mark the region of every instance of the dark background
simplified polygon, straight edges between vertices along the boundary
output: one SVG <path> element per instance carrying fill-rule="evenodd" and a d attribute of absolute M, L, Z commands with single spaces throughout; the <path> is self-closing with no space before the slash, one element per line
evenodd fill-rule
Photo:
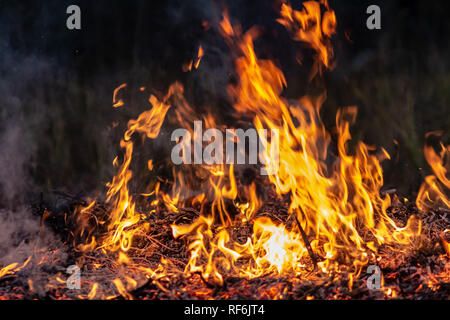
<path fill-rule="evenodd" d="M 275 21 L 280 4 L 277 0 L 239 1 L 193 1 L 177 0 L 159 1 L 75 0 L 17 1 L 0 1 L 0 187 L 0 205 L 24 196 L 56 189 L 72 193 L 102 191 L 114 173 L 111 160 L 120 152 L 119 141 L 128 120 L 146 109 L 149 90 L 144 94 L 137 94 L 139 86 L 152 88 L 151 92 L 163 93 L 176 79 L 184 84 L 188 101 L 197 106 L 209 105 L 225 115 L 230 109 L 225 87 L 232 77 L 233 67 L 227 47 L 214 26 L 221 18 L 221 10 L 227 6 L 233 22 L 242 24 L 244 30 L 254 25 L 262 26 L 263 33 L 256 43 L 256 53 L 263 58 L 272 58 L 286 75 L 288 86 L 284 95 L 292 99 L 327 88 L 328 98 L 322 109 L 322 116 L 328 127 L 332 129 L 337 108 L 356 104 L 359 108 L 358 120 L 351 130 L 355 139 L 387 148 L 393 159 L 385 163 L 386 188 L 395 187 L 401 195 L 413 196 L 429 171 L 422 154 L 425 133 L 443 129 L 443 140 L 449 142 L 450 120 L 450 27 L 447 1 L 371 1 L 351 0 L 329 1 L 337 16 L 338 29 L 333 41 L 337 63 L 336 69 L 326 74 L 322 81 L 307 82 L 312 54 L 300 43 L 293 42 L 284 28 Z M 382 29 L 373 31 L 366 29 L 366 7 L 377 3 L 382 9 Z M 82 13 L 82 30 L 69 31 L 66 27 L 66 8 L 72 4 L 80 5 Z M 194 57 L 200 44 L 205 48 L 205 56 L 198 70 L 188 73 L 182 72 L 182 65 Z M 127 104 L 124 108 L 112 109 L 112 91 L 126 81 L 129 85 L 124 92 Z M 305 62 L 301 68 L 296 61 L 297 54 L 302 54 Z M 202 26 L 203 19 L 209 21 L 211 28 L 206 31 Z M 295 7 L 300 8 L 300 1 L 292 1 Z"/>

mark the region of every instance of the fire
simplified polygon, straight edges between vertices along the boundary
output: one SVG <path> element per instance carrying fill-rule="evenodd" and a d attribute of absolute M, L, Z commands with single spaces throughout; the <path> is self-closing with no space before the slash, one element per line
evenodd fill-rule
<path fill-rule="evenodd" d="M 448 242 L 443 236 L 442 238 L 442 243 L 445 250 L 448 256 L 450 257 L 450 242 Z M 450 234 L 450 229 L 446 229 L 444 232 L 444 235 L 449 234 Z"/>
<path fill-rule="evenodd" d="M 7 275 L 13 274 L 21 270 L 27 266 L 31 259 L 31 257 L 29 257 L 20 267 L 18 263 L 13 263 L 1 269 L 0 270 L 0 278 L 1 278 Z"/>
<path fill-rule="evenodd" d="M 137 119 L 129 121 L 128 126 L 120 145 L 124 150 L 124 158 L 122 164 L 119 166 L 117 175 L 114 177 L 112 182 L 108 183 L 107 201 L 113 209 L 105 221 L 98 221 L 97 217 L 95 218 L 98 225 L 106 225 L 106 229 L 110 232 L 103 239 L 95 240 L 95 236 L 88 235 L 89 240 L 89 244 L 82 244 L 78 246 L 81 251 L 89 251 L 96 247 L 103 248 L 113 251 L 121 250 L 126 251 L 130 249 L 134 234 L 139 232 L 140 228 L 132 229 L 140 220 L 140 215 L 135 209 L 135 203 L 133 197 L 129 194 L 128 183 L 132 177 L 132 172 L 130 169 L 134 145 L 131 139 L 135 132 L 140 133 L 151 139 L 155 139 L 158 135 L 166 114 L 170 106 L 165 103 L 171 96 L 174 92 L 170 91 L 163 101 L 158 100 L 155 96 L 151 95 L 148 102 L 153 106 L 150 110 L 143 112 Z M 89 210 L 94 206 L 95 202 L 92 202 L 88 207 L 80 209 L 78 220 L 80 224 L 79 237 L 90 231 L 86 223 L 88 220 Z M 116 157 L 113 164 L 118 165 L 118 161 Z M 152 162 L 148 162 L 150 170 Z M 117 90 L 125 85 L 121 85 Z"/>
<path fill-rule="evenodd" d="M 427 176 L 419 191 L 419 192 L 416 202 L 417 207 L 422 210 L 427 211 L 438 204 L 442 204 L 447 207 L 450 207 L 450 199 L 448 195 L 448 190 L 450 190 L 450 181 L 448 177 L 449 173 L 450 159 L 450 145 L 444 146 L 441 142 L 440 146 L 441 150 L 438 155 L 431 145 L 426 145 L 424 149 L 425 158 L 432 169 L 433 175 Z M 438 137 L 442 134 L 439 132 L 432 132 L 427 134 L 426 138 Z"/>
<path fill-rule="evenodd" d="M 277 21 L 293 34 L 294 40 L 304 42 L 311 46 L 317 53 L 316 58 L 316 65 L 317 69 L 313 71 L 312 77 L 316 71 L 320 71 L 322 65 L 326 68 L 330 68 L 331 60 L 333 56 L 333 49 L 329 42 L 330 38 L 335 32 L 337 23 L 334 11 L 329 8 L 327 1 L 315 2 L 317 1 L 308 1 L 303 3 L 304 9 L 301 11 L 296 11 L 289 5 L 283 3 L 281 9 L 281 17 Z M 324 5 L 326 10 L 322 15 L 321 11 L 321 3 Z"/>
<path fill-rule="evenodd" d="M 386 212 L 392 201 L 389 194 L 382 196 L 383 176 L 381 162 L 390 157 L 384 149 L 378 150 L 361 142 L 353 150 L 349 146 L 351 125 L 356 119 L 357 111 L 355 107 L 344 108 L 336 114 L 337 156 L 328 152 L 333 142 L 320 117 L 320 109 L 326 98 L 325 94 L 315 97 L 305 96 L 292 103 L 282 95 L 287 83 L 282 72 L 273 61 L 258 59 L 253 43 L 258 34 L 255 28 L 243 33 L 240 27 L 233 27 L 226 13 L 219 27 L 232 51 L 236 53 L 235 67 L 238 76 L 237 83 L 228 87 L 228 94 L 234 103 L 233 107 L 239 117 L 250 119 L 256 129 L 278 132 L 277 143 L 279 159 L 273 159 L 274 137 L 267 138 L 261 137 L 266 150 L 264 166 L 270 173 L 267 178 L 279 198 L 287 199 L 287 220 L 276 221 L 266 216 L 257 216 L 263 204 L 254 182 L 248 186 L 239 187 L 233 164 L 219 164 L 180 166 L 173 170 L 174 181 L 170 192 L 163 192 L 158 183 L 153 191 L 145 194 L 153 207 L 163 204 L 168 212 L 179 214 L 181 209 L 187 207 L 199 208 L 198 215 L 193 222 L 186 224 L 175 223 L 171 226 L 173 237 L 187 241 L 189 256 L 185 269 L 186 273 L 200 273 L 205 281 L 218 285 L 223 283 L 225 274 L 233 274 L 241 277 L 252 278 L 267 274 L 313 277 L 312 270 L 328 274 L 345 270 L 351 274 L 350 282 L 377 253 L 379 247 L 384 244 L 403 251 L 413 246 L 416 237 L 421 233 L 421 223 L 413 216 L 404 227 L 397 226 Z M 150 139 L 157 138 L 165 119 L 186 129 L 193 137 L 192 123 L 200 118 L 184 98 L 182 84 L 176 83 L 169 88 L 167 95 L 160 99 L 151 94 L 149 101 L 151 108 L 129 123 L 120 145 L 124 153 L 121 164 L 116 158 L 117 174 L 108 185 L 107 202 L 112 209 L 107 217 L 97 217 L 96 224 L 106 229 L 106 233 L 96 240 L 91 230 L 81 229 L 79 234 L 87 239 L 81 250 L 103 249 L 107 251 L 120 252 L 119 263 L 131 263 L 124 253 L 131 249 L 135 235 L 147 233 L 150 227 L 142 222 L 145 212 L 138 212 L 128 186 L 134 174 L 130 168 L 133 157 L 133 134 L 139 134 Z M 278 21 L 292 33 L 294 40 L 308 43 L 316 52 L 317 68 L 331 68 L 333 55 L 330 40 L 336 29 L 336 17 L 326 1 L 309 1 L 304 3 L 304 11 L 296 11 L 283 3 Z M 434 155 L 429 153 L 428 158 L 439 180 L 448 186 L 445 173 Z M 201 117 L 206 128 L 221 128 L 212 111 Z M 247 224 L 252 226 L 253 233 L 244 240 L 236 240 L 234 232 Z M 114 283 L 121 296 L 130 298 L 122 281 L 115 278 Z M 90 221 L 85 207 L 79 211 L 79 222 Z M 158 270 L 146 270 L 150 278 L 165 272 L 161 264 Z M 195 67 L 199 66 L 203 51 L 200 46 Z M 122 105 L 121 100 L 116 101 L 116 93 L 123 85 L 114 92 L 114 106 Z M 154 170 L 153 161 L 148 159 L 148 170 Z M 430 198 L 430 191 L 422 191 L 426 199 Z M 88 296 L 95 297 L 96 286 Z"/>
<path fill-rule="evenodd" d="M 165 116 L 170 106 L 159 100 L 153 94 L 148 101 L 153 106 L 152 109 L 143 113 L 135 120 L 129 120 L 128 127 L 120 146 L 125 150 L 124 160 L 119 169 L 119 173 L 114 178 L 112 182 L 107 185 L 109 188 L 107 195 L 107 202 L 112 203 L 113 209 L 109 218 L 108 230 L 114 230 L 112 236 L 104 240 L 103 247 L 107 247 L 115 251 L 119 249 L 126 251 L 130 248 L 134 233 L 138 230 L 130 231 L 125 231 L 137 223 L 140 219 L 139 215 L 135 210 L 135 204 L 128 190 L 128 183 L 132 176 L 132 172 L 129 168 L 132 159 L 133 147 L 133 143 L 130 137 L 136 132 L 144 134 L 149 138 L 153 139 L 157 137 Z M 170 91 L 165 100 L 169 98 L 172 93 Z"/>
<path fill-rule="evenodd" d="M 90 300 L 92 300 L 96 297 L 98 286 L 98 284 L 96 283 L 94 283 L 90 292 L 88 296 L 89 301 Z"/>
<path fill-rule="evenodd" d="M 221 29 L 224 33 L 224 34 L 228 36 L 232 36 L 234 35 L 234 31 L 229 19 L 229 16 L 227 11 L 225 11 L 223 15 L 223 19 L 220 24 Z"/>
<path fill-rule="evenodd" d="M 183 65 L 183 71 L 188 72 L 186 71 L 191 71 L 194 66 L 195 69 L 199 69 L 198 68 L 202 59 L 204 55 L 204 50 L 202 46 L 199 46 L 197 56 L 198 57 L 194 60 L 196 61 L 192 60 L 187 64 Z"/>
<path fill-rule="evenodd" d="M 122 99 L 117 99 L 117 96 L 120 90 L 126 87 L 127 86 L 126 82 L 115 89 L 113 95 L 113 107 L 117 108 L 123 106 L 124 104 L 124 103 Z"/>

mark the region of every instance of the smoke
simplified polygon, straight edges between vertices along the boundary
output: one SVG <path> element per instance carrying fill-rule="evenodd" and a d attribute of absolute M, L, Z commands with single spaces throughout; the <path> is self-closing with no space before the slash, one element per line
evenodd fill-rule
<path fill-rule="evenodd" d="M 0 209 L 0 265 L 6 265 L 16 262 L 20 263 L 24 261 L 35 253 L 55 242 L 55 236 L 50 232 L 39 233 L 44 230 L 41 226 L 40 218 L 32 215 L 30 208 L 25 204 L 26 200 L 26 196 L 30 187 L 30 177 L 28 176 L 27 169 L 33 150 L 33 144 L 28 131 L 19 125 L 15 118 L 17 115 L 13 113 L 10 117 L 7 125 L 0 137 L 0 180 L 0 184 L 2 209 Z M 20 104 L 19 100 L 10 97 L 11 104 L 9 105 L 11 108 L 16 107 Z"/>
<path fill-rule="evenodd" d="M 3 153 L 0 153 L 0 181 L 1 195 L 7 207 L 11 207 L 15 201 L 23 202 L 23 193 L 27 188 L 25 167 L 28 156 L 22 133 L 20 128 L 16 126 L 8 126 L 5 131 L 1 136 L 0 149 Z"/>
<path fill-rule="evenodd" d="M 11 48 L 9 39 L 0 39 L 0 46 L 2 50 L 0 57 L 0 170 L 0 267 L 16 262 L 20 264 L 30 257 L 32 262 L 41 260 L 44 253 L 59 243 L 54 234 L 42 225 L 40 217 L 33 214 L 29 205 L 30 197 L 34 190 L 34 182 L 30 174 L 33 168 L 38 144 L 43 138 L 42 130 L 47 111 L 44 107 L 45 94 L 39 88 L 41 83 L 47 78 L 53 67 L 51 63 L 46 59 L 33 54 L 25 55 Z"/>
<path fill-rule="evenodd" d="M 39 261 L 46 252 L 59 243 L 55 235 L 42 224 L 40 217 L 33 215 L 30 207 L 25 204 L 27 201 L 27 195 L 30 189 L 31 181 L 26 170 L 33 152 L 33 144 L 29 134 L 25 128 L 20 126 L 12 115 L 7 126 L 0 136 L 0 185 L 2 204 L 3 209 L 0 206 L 0 266 L 4 265 L 8 265 L 15 262 L 21 263 L 29 257 L 33 257 L 32 261 Z"/>

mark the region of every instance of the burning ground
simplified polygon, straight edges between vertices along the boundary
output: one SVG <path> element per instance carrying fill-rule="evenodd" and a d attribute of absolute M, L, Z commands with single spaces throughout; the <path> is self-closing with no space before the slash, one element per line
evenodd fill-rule
<path fill-rule="evenodd" d="M 224 272 L 223 284 L 219 285 L 206 281 L 201 272 L 185 272 L 189 259 L 186 240 L 174 240 L 170 225 L 183 223 L 188 225 L 198 217 L 199 211 L 193 208 L 183 208 L 176 214 L 164 208 L 156 208 L 154 212 L 139 223 L 153 226 L 149 232 L 135 238 L 133 247 L 128 251 L 126 259 L 122 254 L 108 254 L 102 251 L 81 253 L 71 245 L 70 226 L 67 222 L 67 212 L 74 212 L 75 207 L 88 204 L 83 200 L 67 194 L 56 194 L 54 205 L 58 205 L 59 209 L 54 208 L 45 223 L 50 227 L 46 234 L 53 231 L 63 239 L 53 243 L 54 248 L 47 247 L 33 252 L 33 258 L 22 270 L 21 265 L 14 266 L 1 277 L 1 295 L 3 299 L 196 299 L 390 299 L 394 298 L 421 299 L 448 299 L 449 285 L 449 258 L 444 249 L 445 243 L 444 232 L 449 223 L 449 209 L 441 208 L 425 213 L 419 211 L 415 205 L 395 199 L 387 214 L 401 227 L 413 213 L 423 220 L 423 227 L 420 245 L 405 252 L 389 246 L 381 246 L 377 253 L 368 263 L 378 265 L 383 275 L 382 290 L 370 290 L 367 286 L 367 280 L 371 273 L 361 272 L 349 288 L 349 274 L 347 270 L 332 272 L 315 271 L 311 261 L 307 262 L 309 270 L 300 276 L 267 274 L 252 278 L 247 278 Z M 273 191 L 267 190 L 269 195 L 256 216 L 269 218 L 278 223 L 295 230 L 295 222 L 289 220 L 286 201 L 279 199 Z M 81 290 L 70 290 L 67 286 L 67 266 L 77 262 L 81 267 Z M 249 223 L 236 227 L 229 227 L 229 233 L 234 241 L 244 243 L 252 233 L 253 225 Z M 97 204 L 89 210 L 94 215 L 107 215 L 107 207 L 103 204 Z M 36 216 L 43 213 L 43 206 L 32 209 Z"/>
<path fill-rule="evenodd" d="M 193 106 L 185 96 L 185 87 L 179 82 L 174 82 L 165 93 L 145 87 L 122 84 L 113 92 L 113 108 L 127 109 L 126 92 L 139 91 L 148 97 L 149 108 L 129 121 L 120 141 L 121 153 L 114 159 L 115 175 L 107 185 L 106 194 L 90 198 L 57 191 L 40 196 L 33 206 L 11 207 L 2 212 L 5 239 L 1 246 L 0 297 L 7 299 L 363 299 L 411 298 L 416 299 L 449 299 L 449 191 L 448 169 L 450 148 L 439 141 L 443 133 L 433 131 L 427 135 L 424 153 L 431 171 L 422 184 L 414 201 L 398 197 L 395 190 L 385 188 L 381 163 L 392 158 L 387 151 L 352 139 L 349 128 L 357 121 L 357 107 L 351 106 L 338 109 L 332 131 L 328 130 L 319 114 L 326 99 L 326 91 L 289 100 L 282 94 L 289 84 L 275 60 L 259 57 L 255 45 L 263 32 L 258 26 L 245 29 L 224 10 L 215 27 L 227 46 L 234 68 L 234 78 L 226 87 L 226 94 L 231 104 L 229 118 L 225 119 L 214 108 Z M 183 127 L 190 136 L 197 137 L 192 123 L 201 120 L 211 136 L 202 140 L 206 151 L 226 128 L 254 128 L 278 133 L 267 137 L 260 135 L 263 147 L 260 155 L 263 165 L 241 165 L 223 162 L 223 149 L 214 146 L 214 163 L 173 165 L 168 157 L 148 157 L 138 151 L 153 143 L 167 144 L 172 130 Z M 281 4 L 276 21 L 295 42 L 300 42 L 310 49 L 313 61 L 308 77 L 309 82 L 319 81 L 336 66 L 332 41 L 338 27 L 335 13 L 326 0 L 305 2 L 296 10 L 289 4 Z M 200 46 L 194 58 L 183 66 L 185 73 L 200 70 L 209 51 Z M 370 265 L 380 267 L 382 275 L 379 289 L 369 289 Z M 188 148 L 185 138 L 173 141 L 180 145 L 181 158 L 197 157 L 195 149 Z M 79 288 L 73 288 L 77 280 L 67 272 L 67 267 L 76 265 L 80 269 Z M 136 167 L 147 168 L 145 175 L 136 174 Z M 271 174 L 265 176 L 259 174 L 262 166 Z M 241 145 L 237 134 L 231 143 Z M 238 147 L 236 152 L 246 154 L 246 148 Z M 14 203 L 18 195 L 5 197 Z"/>

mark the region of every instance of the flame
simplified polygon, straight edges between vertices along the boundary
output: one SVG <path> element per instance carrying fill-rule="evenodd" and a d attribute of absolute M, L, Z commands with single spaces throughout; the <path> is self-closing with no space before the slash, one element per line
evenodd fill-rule
<path fill-rule="evenodd" d="M 425 157 L 433 172 L 433 175 L 427 176 L 419 191 L 416 201 L 416 204 L 419 209 L 426 211 L 433 208 L 438 204 L 444 204 L 445 206 L 450 208 L 450 199 L 447 192 L 450 190 L 450 181 L 448 177 L 450 170 L 449 171 L 450 161 L 450 145 L 446 146 L 440 143 L 441 150 L 439 154 L 437 154 L 431 145 L 425 145 L 424 152 Z M 426 138 L 438 137 L 443 133 L 439 132 L 431 132 L 426 135 Z"/>
<path fill-rule="evenodd" d="M 108 230 L 114 230 L 114 232 L 108 239 L 104 240 L 103 247 L 107 246 L 114 250 L 120 249 L 126 251 L 131 247 L 132 239 L 136 230 L 126 231 L 140 220 L 140 215 L 135 212 L 135 204 L 133 199 L 128 190 L 128 183 L 132 176 L 132 172 L 129 168 L 131 162 L 133 150 L 133 143 L 131 140 L 132 135 L 136 132 L 144 134 L 151 139 L 155 139 L 158 135 L 166 114 L 170 106 L 159 100 L 151 94 L 149 101 L 152 106 L 150 110 L 144 112 L 135 120 L 129 120 L 128 127 L 120 146 L 125 150 L 124 160 L 112 182 L 107 184 L 109 188 L 107 195 L 107 202 L 114 206 L 109 218 Z M 171 90 L 164 99 L 164 101 L 171 97 Z"/>
<path fill-rule="evenodd" d="M 317 97 L 305 96 L 293 102 L 282 95 L 287 83 L 282 71 L 270 60 L 260 60 L 255 52 L 253 43 L 258 34 L 255 28 L 243 33 L 240 27 L 233 27 L 225 11 L 220 27 L 221 32 L 236 55 L 237 82 L 227 89 L 238 117 L 251 119 L 260 136 L 264 149 L 262 156 L 268 175 L 268 180 L 280 199 L 287 199 L 287 220 L 274 222 L 269 216 L 257 216 L 263 203 L 256 191 L 256 183 L 240 187 L 235 175 L 235 167 L 231 164 L 217 164 L 182 166 L 173 169 L 173 184 L 170 192 L 163 192 L 157 183 L 153 191 L 144 194 L 153 197 L 149 202 L 153 207 L 162 203 L 170 213 L 180 214 L 182 207 L 199 207 L 199 214 L 192 223 L 171 225 L 173 238 L 186 240 L 189 258 L 185 269 L 185 273 L 199 273 L 205 281 L 221 285 L 225 275 L 230 273 L 251 279 L 266 274 L 311 276 L 311 269 L 325 273 L 349 270 L 349 287 L 381 245 L 388 245 L 399 250 L 406 250 L 412 246 L 421 229 L 420 221 L 412 216 L 404 227 L 398 227 L 386 212 L 392 201 L 388 193 L 382 197 L 383 175 L 381 162 L 390 157 L 384 149 L 378 150 L 361 142 L 354 148 L 350 148 L 350 127 L 357 117 L 357 107 L 342 108 L 336 116 L 337 155 L 329 153 L 333 140 L 320 118 L 320 109 L 326 98 L 325 93 Z M 124 152 L 123 161 L 115 160 L 117 173 L 108 185 L 107 202 L 112 208 L 107 218 L 97 221 L 108 230 L 106 235 L 96 241 L 93 235 L 83 249 L 102 249 L 121 252 L 118 262 L 126 264 L 131 262 L 123 252 L 130 250 L 135 234 L 148 232 L 149 226 L 141 223 L 141 213 L 136 212 L 136 203 L 127 186 L 134 175 L 130 168 L 133 157 L 133 136 L 136 132 L 152 140 L 158 136 L 169 109 L 173 110 L 167 121 L 187 129 L 193 138 L 197 133 L 191 126 L 199 117 L 207 129 L 221 127 L 210 108 L 201 118 L 184 98 L 182 84 L 174 83 L 162 99 L 150 96 L 151 109 L 143 112 L 137 119 L 131 120 L 120 144 Z M 327 2 L 307 1 L 302 12 L 293 10 L 289 5 L 282 4 L 280 22 L 293 34 L 294 40 L 307 42 L 317 53 L 317 67 L 331 68 L 332 50 L 329 38 L 335 33 L 336 19 Z M 244 240 L 237 240 L 233 232 L 249 224 L 254 232 Z M 121 295 L 131 299 L 120 279 L 114 279 L 114 284 Z M 260 134 L 264 130 L 277 133 L 267 139 Z M 80 220 L 92 209 L 92 205 L 80 211 Z M 149 276 L 153 277 L 158 272 L 146 268 Z M 147 164 L 149 170 L 153 170 L 153 163 L 150 159 Z M 198 55 L 199 60 L 203 54 L 200 46 Z M 91 234 L 83 229 L 82 235 Z M 326 8 L 321 15 L 321 6 Z"/>
<path fill-rule="evenodd" d="M 27 259 L 21 266 L 17 266 L 20 264 L 16 263 L 13 263 L 1 269 L 0 270 L 0 278 L 4 277 L 4 276 L 13 274 L 21 270 L 27 266 L 31 259 L 31 256 L 27 258 Z"/>
<path fill-rule="evenodd" d="M 449 242 L 443 237 L 441 238 L 443 246 L 448 256 L 450 257 L 450 242 Z M 448 233 L 450 234 L 450 229 L 446 229 L 444 232 L 444 235 Z"/>
<path fill-rule="evenodd" d="M 113 107 L 117 108 L 123 106 L 124 104 L 123 100 L 121 99 L 117 99 L 117 95 L 119 91 L 127 86 L 126 82 L 115 89 L 113 95 Z"/>
<path fill-rule="evenodd" d="M 229 19 L 229 15 L 227 11 L 226 10 L 223 14 L 223 19 L 220 24 L 221 29 L 224 34 L 230 37 L 233 36 L 234 36 L 234 31 L 233 27 L 232 27 Z"/>
<path fill-rule="evenodd" d="M 196 70 L 198 68 L 201 60 L 204 55 L 204 51 L 202 47 L 203 46 L 199 46 L 197 57 L 197 60 L 194 66 Z"/>
<path fill-rule="evenodd" d="M 242 216 L 242 222 L 244 222 L 251 221 L 257 211 L 261 205 L 261 202 L 256 192 L 256 185 L 257 184 L 253 183 L 248 187 L 244 187 L 243 192 L 247 197 L 250 200 L 247 202 L 242 204 L 238 202 L 235 203 L 236 208 L 238 208 L 241 216 Z"/>
<path fill-rule="evenodd" d="M 198 68 L 202 59 L 204 55 L 204 50 L 202 46 L 200 45 L 198 49 L 197 57 L 196 58 L 194 63 L 194 60 L 192 60 L 187 64 L 183 65 L 183 70 L 184 72 L 191 71 L 194 66 L 195 69 L 199 69 Z"/>
<path fill-rule="evenodd" d="M 118 291 L 125 299 L 129 300 L 133 300 L 133 298 L 128 292 L 124 286 L 121 280 L 117 278 L 112 281 L 116 287 Z"/>
<path fill-rule="evenodd" d="M 303 3 L 304 9 L 301 11 L 294 10 L 290 5 L 283 3 L 281 7 L 281 18 L 276 20 L 284 26 L 287 30 L 293 34 L 293 40 L 305 42 L 316 51 L 316 66 L 324 66 L 326 69 L 331 67 L 330 62 L 333 55 L 333 49 L 329 41 L 331 37 L 335 32 L 337 23 L 334 11 L 329 9 L 327 1 L 315 2 L 317 1 L 308 1 Z M 321 3 L 324 5 L 326 9 L 322 16 L 321 9 Z"/>
<path fill-rule="evenodd" d="M 88 295 L 88 299 L 91 300 L 95 299 L 97 293 L 98 287 L 98 283 L 94 283 L 89 294 Z"/>
<path fill-rule="evenodd" d="M 89 243 L 79 245 L 78 248 L 82 251 L 91 251 L 95 248 L 105 248 L 112 251 L 122 250 L 127 251 L 130 249 L 134 235 L 142 230 L 138 228 L 132 228 L 141 220 L 141 216 L 135 209 L 135 203 L 133 197 L 129 194 L 128 184 L 133 175 L 130 169 L 134 145 L 132 138 L 133 134 L 137 132 L 151 139 L 155 139 L 158 135 L 170 105 L 165 103 L 172 95 L 176 89 L 176 84 L 169 91 L 167 95 L 161 101 L 152 94 L 148 100 L 152 108 L 139 115 L 137 119 L 128 121 L 128 127 L 120 144 L 121 148 L 124 149 L 124 156 L 122 164 L 119 166 L 117 156 L 113 162 L 118 168 L 118 172 L 111 182 L 107 184 L 108 189 L 107 196 L 107 202 L 111 205 L 112 209 L 109 216 L 103 221 L 97 222 L 97 224 L 106 225 L 107 231 L 109 231 L 105 237 L 96 241 L 94 236 L 91 236 Z M 94 206 L 96 202 L 92 202 L 89 206 L 80 209 L 78 219 L 80 226 L 79 236 L 90 232 L 86 222 L 87 220 L 86 216 Z M 151 169 L 151 161 L 148 162 L 149 169 Z"/>

